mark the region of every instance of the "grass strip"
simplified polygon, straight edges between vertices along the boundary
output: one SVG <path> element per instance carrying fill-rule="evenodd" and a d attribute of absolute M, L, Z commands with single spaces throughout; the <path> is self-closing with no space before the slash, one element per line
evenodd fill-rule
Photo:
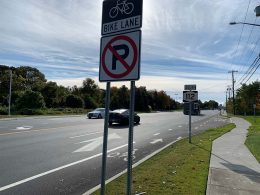
<path fill-rule="evenodd" d="M 249 122 L 251 123 L 251 125 L 248 130 L 247 138 L 245 142 L 245 144 L 258 161 L 260 163 L 260 128 L 260 117 L 248 116 L 246 117 L 242 117 L 245 119 Z"/>
<path fill-rule="evenodd" d="M 165 195 L 180 194 L 205 194 L 206 190 L 209 165 L 213 140 L 235 128 L 235 124 L 229 124 L 222 127 L 211 129 L 198 135 L 192 137 L 192 144 L 188 144 L 188 139 L 183 139 L 172 145 L 150 159 L 140 165 L 133 170 L 133 192 L 137 194 L 144 192 L 148 195 L 156 195 L 161 194 Z M 109 183 L 106 187 L 106 194 L 111 195 L 122 195 L 126 194 L 126 174 Z M 100 190 L 92 194 L 100 194 Z"/>

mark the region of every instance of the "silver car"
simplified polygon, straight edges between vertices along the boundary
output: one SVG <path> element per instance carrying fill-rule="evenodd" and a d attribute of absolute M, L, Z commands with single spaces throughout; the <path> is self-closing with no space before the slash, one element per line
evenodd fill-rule
<path fill-rule="evenodd" d="M 99 118 L 104 118 L 105 114 L 105 108 L 96 108 L 96 109 L 88 113 L 87 116 L 90 120 L 92 118 L 96 118 L 101 119 Z"/>

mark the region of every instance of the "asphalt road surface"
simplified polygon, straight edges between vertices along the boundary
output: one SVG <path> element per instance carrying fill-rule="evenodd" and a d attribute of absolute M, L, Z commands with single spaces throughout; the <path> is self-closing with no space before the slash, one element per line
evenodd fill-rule
<path fill-rule="evenodd" d="M 34 194 L 81 194 L 96 186 L 100 183 L 102 151 L 104 119 L 88 119 L 84 116 L 74 116 L 72 117 L 42 117 L 24 118 L 8 120 L 0 120 L 0 194 L 22 194 L 27 195 Z M 141 124 L 134 127 L 134 164 L 153 152 L 174 141 L 188 136 L 188 116 L 184 115 L 180 112 L 160 112 L 162 113 L 140 114 L 141 120 Z M 128 126 L 113 125 L 109 128 L 107 170 L 107 179 L 121 172 L 127 168 Z M 218 116 L 219 111 L 202 111 L 202 116 L 192 116 L 192 135 L 202 131 L 228 123 L 228 120 Z"/>

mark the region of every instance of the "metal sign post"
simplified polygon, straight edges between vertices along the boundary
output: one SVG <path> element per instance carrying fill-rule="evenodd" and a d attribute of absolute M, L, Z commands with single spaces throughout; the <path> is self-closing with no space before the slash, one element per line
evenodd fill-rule
<path fill-rule="evenodd" d="M 185 90 L 187 91 L 183 91 L 183 102 L 188 102 L 189 104 L 189 131 L 188 129 L 189 133 L 188 132 L 189 136 L 189 143 L 191 143 L 191 121 L 192 109 L 192 104 L 194 107 L 193 106 L 193 110 L 195 106 L 194 106 L 193 102 L 197 101 L 198 99 L 198 91 L 194 91 L 196 90 L 196 85 L 194 84 L 190 85 L 184 85 L 184 90 Z"/>
<path fill-rule="evenodd" d="M 108 133 L 108 126 L 109 116 L 110 98 L 110 82 L 107 82 L 106 89 L 106 99 L 105 114 L 104 127 L 103 144 L 102 162 L 102 166 L 101 183 L 101 195 L 105 195 L 105 189 L 106 173 L 106 169 L 107 151 Z"/>
<path fill-rule="evenodd" d="M 191 143 L 191 114 L 192 106 L 192 102 L 189 102 L 189 143 Z"/>
<path fill-rule="evenodd" d="M 135 81 L 131 81 L 130 104 L 129 122 L 129 131 L 128 148 L 128 164 L 127 181 L 127 195 L 131 195 L 132 187 L 132 170 L 133 152 L 133 137 L 134 119 L 134 115 L 135 97 Z"/>
<path fill-rule="evenodd" d="M 256 124 L 256 104 L 253 104 L 254 114 L 254 121 Z"/>

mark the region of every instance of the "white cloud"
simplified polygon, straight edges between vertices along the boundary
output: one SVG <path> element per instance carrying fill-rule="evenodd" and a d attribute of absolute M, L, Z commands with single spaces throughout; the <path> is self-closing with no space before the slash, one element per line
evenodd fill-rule
<path fill-rule="evenodd" d="M 245 45 L 251 28 L 245 28 L 240 45 L 237 47 L 242 25 L 230 26 L 229 21 L 243 21 L 249 1 L 239 0 L 184 0 L 144 0 L 142 38 L 142 49 L 141 80 L 136 82 L 146 86 L 171 91 L 170 89 L 173 85 L 180 90 L 184 83 L 192 81 L 202 88 L 215 83 L 220 83 L 216 90 L 220 93 L 225 87 L 225 73 L 231 68 L 241 70 L 243 64 L 235 59 L 241 56 L 246 56 L 245 52 L 254 47 L 254 41 L 259 33 L 255 28 L 249 46 Z M 86 76 L 97 79 L 98 75 L 102 4 L 103 0 L 68 0 L 64 1 L 56 0 L 9 0 L 0 2 L 0 10 L 1 14 L 0 25 L 0 64 L 25 65 L 34 65 L 45 73 L 47 78 L 54 79 L 59 83 L 66 85 L 73 83 L 79 84 Z M 254 8 L 259 2 L 251 1 L 248 14 L 247 21 L 254 21 Z M 66 77 L 60 79 L 61 75 Z"/>

